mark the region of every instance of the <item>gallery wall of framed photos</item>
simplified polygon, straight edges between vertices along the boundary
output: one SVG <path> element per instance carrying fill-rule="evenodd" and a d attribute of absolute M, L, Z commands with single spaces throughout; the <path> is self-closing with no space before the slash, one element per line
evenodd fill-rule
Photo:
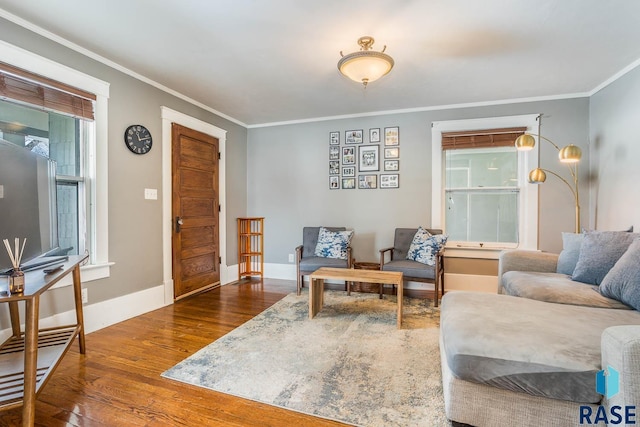
<path fill-rule="evenodd" d="M 329 188 L 333 190 L 342 189 L 399 189 L 400 136 L 399 127 L 372 128 L 368 129 L 368 133 L 363 129 L 354 129 L 342 131 L 333 131 L 329 133 Z"/>

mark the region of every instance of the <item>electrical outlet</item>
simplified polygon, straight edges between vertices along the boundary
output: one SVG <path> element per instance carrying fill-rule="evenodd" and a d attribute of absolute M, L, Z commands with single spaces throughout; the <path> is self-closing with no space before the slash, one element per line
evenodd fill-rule
<path fill-rule="evenodd" d="M 158 196 L 157 195 L 157 189 L 153 189 L 145 188 L 144 193 L 145 199 L 148 200 L 157 200 Z"/>
<path fill-rule="evenodd" d="M 82 288 L 81 293 L 81 297 L 83 305 L 84 304 L 88 303 L 88 289 L 86 288 Z"/>
<path fill-rule="evenodd" d="M 290 262 L 294 262 L 294 254 L 289 254 L 288 257 L 288 261 Z"/>
<path fill-rule="evenodd" d="M 4 185 L 0 185 L 0 199 L 3 198 L 4 198 Z"/>

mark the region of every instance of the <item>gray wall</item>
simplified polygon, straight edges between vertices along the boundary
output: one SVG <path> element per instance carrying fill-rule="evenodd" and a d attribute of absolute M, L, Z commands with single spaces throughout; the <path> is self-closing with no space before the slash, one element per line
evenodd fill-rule
<path fill-rule="evenodd" d="M 640 170 L 639 164 L 640 154 L 640 134 L 637 127 L 640 122 L 640 68 L 636 68 L 591 97 L 590 123 L 592 167 L 592 178 L 593 228 L 604 230 L 624 229 L 633 224 L 637 232 L 640 227 Z"/>
<path fill-rule="evenodd" d="M 42 37 L 8 21 L 0 19 L 0 39 L 19 47 L 110 83 L 109 116 L 108 132 L 109 136 L 109 259 L 115 263 L 111 270 L 111 278 L 86 283 L 89 293 L 89 303 L 95 303 L 156 286 L 162 285 L 162 200 L 161 149 L 162 131 L 160 106 L 165 106 L 227 130 L 226 157 L 227 252 L 229 265 L 236 263 L 235 218 L 246 214 L 247 186 L 246 180 L 247 132 L 245 128 L 197 107 L 116 70 Z M 123 134 L 126 126 L 138 123 L 146 125 L 154 137 L 154 146 L 148 155 L 138 156 L 130 153 L 123 142 Z M 43 317 L 51 312 L 73 309 L 67 291 L 63 289 L 49 292 L 54 301 L 49 304 L 43 302 Z M 144 188 L 157 188 L 160 199 L 156 201 L 143 200 Z"/>
<path fill-rule="evenodd" d="M 581 147 L 584 153 L 581 165 L 588 165 L 588 134 L 589 100 L 586 98 L 386 115 L 259 128 L 250 128 L 248 140 L 248 214 L 265 217 L 265 261 L 271 263 L 288 263 L 287 257 L 301 241 L 303 225 L 346 226 L 355 230 L 353 244 L 356 260 L 377 261 L 377 250 L 392 243 L 394 227 L 431 226 L 431 122 L 436 121 L 543 113 L 542 135 L 562 146 L 573 143 Z M 329 132 L 339 130 L 344 144 L 344 130 L 363 129 L 368 142 L 368 128 L 400 126 L 400 188 L 396 190 L 385 189 L 367 190 L 328 190 L 328 174 Z M 540 188 L 540 249 L 557 252 L 562 248 L 561 231 L 574 231 L 574 202 L 569 189 L 559 180 L 552 176 Z M 557 151 L 545 141 L 541 146 L 541 165 L 568 177 L 566 170 L 557 160 Z M 586 180 L 582 178 L 581 187 L 583 197 L 583 223 L 588 223 Z M 579 174 L 585 178 L 588 172 L 584 166 Z"/>

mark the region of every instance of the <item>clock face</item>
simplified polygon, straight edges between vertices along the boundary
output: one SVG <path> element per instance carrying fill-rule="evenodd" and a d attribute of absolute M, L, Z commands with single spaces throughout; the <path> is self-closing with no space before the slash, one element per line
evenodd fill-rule
<path fill-rule="evenodd" d="M 124 135 L 124 141 L 129 150 L 136 154 L 145 154 L 149 152 L 152 146 L 152 138 L 148 129 L 141 125 L 132 125 L 127 128 Z"/>

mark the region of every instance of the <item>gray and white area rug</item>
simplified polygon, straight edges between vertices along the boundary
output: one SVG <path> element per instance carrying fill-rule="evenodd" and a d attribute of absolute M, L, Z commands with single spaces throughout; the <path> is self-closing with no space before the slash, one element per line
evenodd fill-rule
<path fill-rule="evenodd" d="M 439 310 L 431 306 L 431 300 L 404 299 L 403 330 L 396 329 L 396 301 L 393 295 L 380 300 L 377 294 L 354 294 L 347 296 L 345 292 L 326 291 L 324 309 L 312 321 L 308 317 L 308 293 L 298 296 L 291 294 L 254 318 L 163 373 L 163 377 L 307 414 L 361 426 L 448 426 L 444 411 L 438 342 Z"/>

